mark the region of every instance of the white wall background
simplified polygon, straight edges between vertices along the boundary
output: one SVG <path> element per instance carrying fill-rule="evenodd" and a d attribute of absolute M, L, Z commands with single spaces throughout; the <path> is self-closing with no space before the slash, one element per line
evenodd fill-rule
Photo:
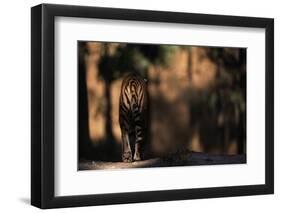
<path fill-rule="evenodd" d="M 0 37 L 0 139 L 1 148 L 0 153 L 0 212 L 39 212 L 40 210 L 29 205 L 30 189 L 30 7 L 43 2 L 35 0 L 23 1 L 10 0 L 1 2 L 0 17 L 1 28 Z M 281 100 L 281 75 L 279 71 L 281 67 L 281 63 L 277 60 L 281 54 L 281 19 L 280 6 L 278 0 L 257 1 L 234 0 L 230 1 L 219 0 L 205 1 L 201 0 L 145 1 L 135 1 L 125 0 L 121 1 L 107 0 L 82 0 L 78 1 L 70 0 L 62 0 L 54 1 L 45 0 L 44 3 L 75 4 L 98 6 L 143 9 L 218 14 L 269 17 L 275 18 L 275 133 L 275 195 L 255 196 L 230 198 L 208 199 L 137 204 L 116 205 L 95 207 L 90 207 L 50 210 L 52 212 L 113 212 L 130 212 L 134 211 L 139 212 L 143 211 L 166 212 L 176 211 L 181 212 L 236 212 L 277 212 L 281 205 L 281 146 L 279 142 L 281 138 Z M 16 157 L 11 158 L 10 151 L 16 152 Z"/>

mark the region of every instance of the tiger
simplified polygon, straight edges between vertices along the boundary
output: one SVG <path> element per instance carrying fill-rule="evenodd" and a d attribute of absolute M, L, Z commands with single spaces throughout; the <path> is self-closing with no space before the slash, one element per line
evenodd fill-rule
<path fill-rule="evenodd" d="M 146 138 L 147 119 L 148 101 L 147 87 L 146 80 L 136 73 L 127 73 L 123 79 L 121 87 L 119 102 L 119 123 L 121 131 L 122 143 L 122 161 L 124 162 L 141 161 L 143 158 L 143 150 Z"/>

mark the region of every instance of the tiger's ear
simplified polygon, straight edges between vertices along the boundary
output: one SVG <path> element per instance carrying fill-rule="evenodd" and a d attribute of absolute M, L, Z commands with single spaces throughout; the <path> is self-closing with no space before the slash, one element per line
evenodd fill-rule
<path fill-rule="evenodd" d="M 144 78 L 145 83 L 147 83 L 148 80 L 146 79 L 148 78 Z"/>

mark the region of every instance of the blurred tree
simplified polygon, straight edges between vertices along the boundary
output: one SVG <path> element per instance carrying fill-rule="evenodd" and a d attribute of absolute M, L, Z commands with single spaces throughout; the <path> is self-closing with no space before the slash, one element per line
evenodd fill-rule
<path fill-rule="evenodd" d="M 193 47 L 189 46 L 186 48 L 188 52 L 188 60 L 187 58 L 188 62 L 188 66 L 187 69 L 188 75 L 188 79 L 191 83 L 192 81 L 192 48 Z"/>
<path fill-rule="evenodd" d="M 88 106 L 87 90 L 86 81 L 86 58 L 88 54 L 87 48 L 86 46 L 86 42 L 79 42 L 78 45 L 78 55 L 79 59 L 78 68 L 78 73 L 79 71 L 78 78 L 79 89 L 78 102 L 79 122 L 78 126 L 79 130 L 78 133 L 79 133 L 78 137 L 79 143 L 79 158 L 81 158 L 81 156 L 85 157 L 89 157 L 90 149 L 91 151 L 90 140 L 89 132 L 88 113 L 88 108 L 84 106 Z"/>
<path fill-rule="evenodd" d="M 216 88 L 214 92 L 210 94 L 210 99 L 209 103 L 213 102 L 212 96 L 216 96 L 216 104 L 208 104 L 211 106 L 216 106 L 213 108 L 216 113 L 218 117 L 218 121 L 223 122 L 224 129 L 223 134 L 224 146 L 226 150 L 232 134 L 238 142 L 238 153 L 245 153 L 245 146 L 246 124 L 246 48 L 208 48 L 207 53 L 208 57 L 215 63 L 217 64 L 217 79 Z"/>

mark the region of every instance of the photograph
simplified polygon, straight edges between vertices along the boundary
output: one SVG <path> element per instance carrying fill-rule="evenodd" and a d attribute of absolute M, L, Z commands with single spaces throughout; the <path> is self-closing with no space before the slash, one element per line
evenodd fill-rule
<path fill-rule="evenodd" d="M 128 43 L 102 41 L 78 41 L 77 46 L 78 68 L 77 66 L 78 85 L 78 171 L 87 170 L 120 169 L 160 167 L 183 166 L 195 166 L 229 164 L 245 164 L 247 155 L 246 124 L 246 104 L 247 48 L 162 44 Z"/>

